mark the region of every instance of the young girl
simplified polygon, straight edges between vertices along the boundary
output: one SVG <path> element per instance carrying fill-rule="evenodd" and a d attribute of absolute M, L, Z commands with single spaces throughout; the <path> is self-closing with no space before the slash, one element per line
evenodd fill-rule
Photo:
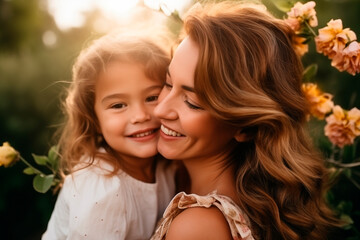
<path fill-rule="evenodd" d="M 157 221 L 161 216 L 165 208 L 175 193 L 174 180 L 174 166 L 157 156 L 157 143 L 160 124 L 158 119 L 153 116 L 153 110 L 157 103 L 157 99 L 164 82 L 169 61 L 169 55 L 148 36 L 111 34 L 97 40 L 88 48 L 81 52 L 73 68 L 73 78 L 65 104 L 67 121 L 60 140 L 60 151 L 62 155 L 62 169 L 66 176 L 46 231 L 43 235 L 42 239 L 149 239 L 154 230 Z"/>

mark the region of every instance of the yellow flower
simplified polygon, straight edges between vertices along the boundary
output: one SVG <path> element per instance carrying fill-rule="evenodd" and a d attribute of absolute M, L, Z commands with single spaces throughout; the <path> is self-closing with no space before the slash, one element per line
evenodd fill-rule
<path fill-rule="evenodd" d="M 348 43 L 356 40 L 356 34 L 348 28 L 344 29 L 343 30 L 342 19 L 332 20 L 327 23 L 327 27 L 317 30 L 319 31 L 319 35 L 315 37 L 316 48 L 319 53 L 322 53 L 332 59 L 339 53 L 340 53 L 344 50 Z"/>
<path fill-rule="evenodd" d="M 18 152 L 12 147 L 10 145 L 8 142 L 4 142 L 2 146 L 0 146 L 0 166 L 4 166 L 7 167 L 11 165 L 12 163 L 16 162 L 19 158 L 20 157 Z"/>
<path fill-rule="evenodd" d="M 323 93 L 317 86 L 316 84 L 310 83 L 304 83 L 302 86 L 302 90 L 304 93 L 306 98 L 310 104 L 310 114 L 319 119 L 324 119 L 325 115 L 331 111 L 334 105 L 333 101 L 332 100 L 332 95 L 327 93 Z"/>
<path fill-rule="evenodd" d="M 327 123 L 324 129 L 325 130 L 325 134 L 329 139 L 332 143 L 342 148 L 346 145 L 352 145 L 356 136 L 352 128 L 346 113 L 341 107 L 337 105 L 333 109 L 333 114 L 326 118 Z"/>

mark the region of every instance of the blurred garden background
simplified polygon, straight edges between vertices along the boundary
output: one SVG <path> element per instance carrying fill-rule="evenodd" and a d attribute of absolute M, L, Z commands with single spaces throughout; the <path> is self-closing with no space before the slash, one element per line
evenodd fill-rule
<path fill-rule="evenodd" d="M 181 15 L 194 1 L 188 0 L 180 1 L 79 0 L 0 0 L 0 143 L 7 141 L 27 160 L 33 164 L 32 153 L 45 155 L 51 146 L 56 144 L 55 132 L 61 126 L 63 117 L 61 109 L 61 101 L 64 97 L 66 87 L 71 79 L 71 67 L 80 51 L 90 41 L 114 29 L 127 27 L 135 22 L 141 23 L 152 18 L 162 19 L 172 32 L 176 34 L 180 25 L 174 18 L 166 17 L 164 13 L 156 10 L 159 6 L 159 2 L 166 2 L 168 6 L 167 10 L 175 10 Z M 45 229 L 57 196 L 50 191 L 44 194 L 36 192 L 32 185 L 33 176 L 23 174 L 24 164 L 20 162 L 9 168 L 0 167 L 0 239 L 40 239 Z M 360 181 L 359 166 L 348 168 L 346 164 L 352 164 L 360 161 L 360 141 L 358 136 L 353 145 L 344 147 L 334 153 L 332 144 L 324 135 L 325 120 L 310 119 L 309 130 L 315 142 L 327 158 L 335 155 L 339 157 L 344 165 L 327 165 L 334 168 L 336 178 L 327 196 L 330 203 L 347 223 L 346 227 L 333 235 L 334 239 L 360 239 Z M 314 42 L 309 42 L 309 51 L 303 58 L 305 67 L 314 63 L 318 63 L 318 71 L 313 79 L 323 91 L 332 94 L 334 103 L 345 109 L 360 108 L 360 74 L 353 76 L 346 72 L 340 72 L 331 66 L 328 58 L 316 52 Z M 360 0 L 316 0 L 316 9 L 319 25 L 316 29 L 324 27 L 332 19 L 341 19 L 345 28 L 351 28 L 360 39 Z M 272 13 L 281 19 L 286 15 L 276 7 L 296 2 L 289 0 L 262 0 Z"/>

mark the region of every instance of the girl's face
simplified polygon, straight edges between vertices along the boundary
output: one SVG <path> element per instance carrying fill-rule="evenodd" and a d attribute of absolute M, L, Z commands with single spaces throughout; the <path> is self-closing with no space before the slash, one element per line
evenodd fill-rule
<path fill-rule="evenodd" d="M 143 68 L 137 64 L 115 61 L 108 64 L 104 72 L 100 74 L 95 87 L 95 110 L 98 120 L 100 128 L 99 130 L 109 146 L 119 153 L 124 158 L 129 157 L 146 158 L 151 157 L 157 154 L 157 148 L 156 148 L 160 123 L 158 119 L 154 117 L 153 111 L 157 103 L 158 97 L 163 86 L 161 82 L 146 77 Z"/>
<path fill-rule="evenodd" d="M 225 151 L 229 150 L 230 142 L 235 134 L 234 130 L 228 126 L 214 118 L 208 111 L 203 108 L 194 90 L 194 76 L 196 65 L 198 61 L 199 50 L 195 42 L 188 38 L 186 38 L 177 49 L 169 67 L 166 83 L 159 97 L 159 103 L 155 110 L 155 115 L 160 118 L 161 124 L 160 138 L 158 144 L 158 150 L 165 158 L 184 160 L 193 159 L 197 160 L 221 157 Z"/>

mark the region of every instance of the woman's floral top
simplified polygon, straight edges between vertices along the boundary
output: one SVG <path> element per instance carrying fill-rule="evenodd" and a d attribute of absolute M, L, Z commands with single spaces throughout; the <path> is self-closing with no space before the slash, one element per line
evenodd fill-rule
<path fill-rule="evenodd" d="M 215 192 L 213 192 L 205 196 L 201 196 L 194 194 L 188 194 L 181 192 L 174 197 L 168 206 L 164 213 L 163 218 L 158 226 L 158 227 L 151 239 L 152 240 L 161 240 L 165 239 L 166 234 L 168 230 L 173 219 L 184 210 L 188 208 L 195 207 L 202 207 L 209 208 L 212 206 L 216 207 L 222 212 L 228 223 L 234 240 L 254 240 L 250 228 L 250 222 L 248 218 L 244 212 L 227 196 L 219 195 Z"/>

